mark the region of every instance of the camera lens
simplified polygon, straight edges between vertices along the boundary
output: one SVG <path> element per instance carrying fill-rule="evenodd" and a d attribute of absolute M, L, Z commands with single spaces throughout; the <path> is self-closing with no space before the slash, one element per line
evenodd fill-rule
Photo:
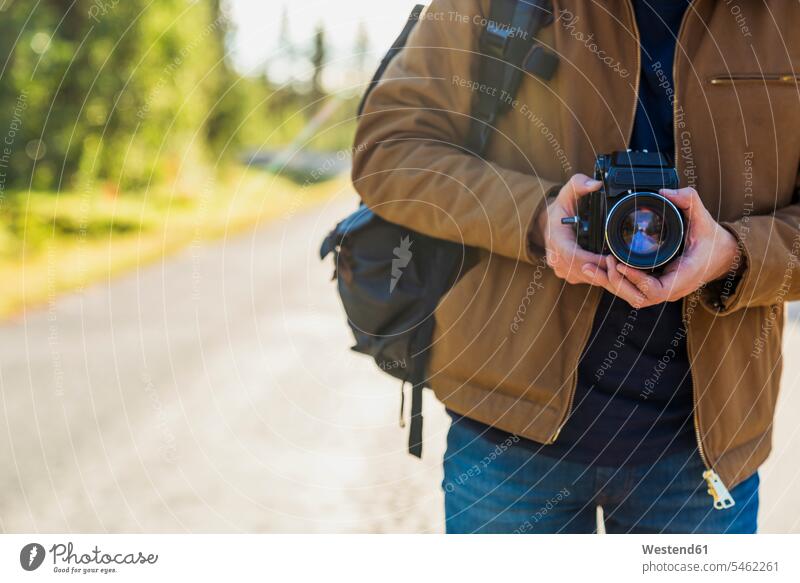
<path fill-rule="evenodd" d="M 630 212 L 623 218 L 620 229 L 623 240 L 631 251 L 638 254 L 648 254 L 656 252 L 666 240 L 664 229 L 665 225 L 660 215 L 651 208 L 641 207 Z"/>
<path fill-rule="evenodd" d="M 682 216 L 676 207 L 667 199 L 657 193 L 639 192 L 622 197 L 608 212 L 605 231 L 606 241 L 610 251 L 621 262 L 640 269 L 653 269 L 665 264 L 679 252 L 683 241 L 684 228 Z"/>

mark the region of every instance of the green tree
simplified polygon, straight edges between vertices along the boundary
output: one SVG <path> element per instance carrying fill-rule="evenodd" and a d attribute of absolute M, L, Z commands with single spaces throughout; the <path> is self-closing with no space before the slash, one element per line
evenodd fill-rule
<path fill-rule="evenodd" d="M 322 86 L 322 78 L 327 57 L 327 51 L 324 27 L 320 23 L 315 30 L 313 38 L 313 46 L 311 56 L 311 63 L 313 68 L 313 72 L 311 80 L 311 87 L 312 97 L 315 101 L 324 95 L 324 90 Z"/>
<path fill-rule="evenodd" d="M 0 89 L 4 104 L 22 94 L 28 100 L 21 129 L 16 137 L 8 181 L 10 186 L 48 189 L 89 187 L 101 181 L 123 189 L 175 177 L 185 157 L 200 158 L 205 147 L 205 135 L 196 140 L 197 129 L 203 129 L 216 86 L 209 72 L 215 61 L 212 7 L 209 1 L 189 3 L 184 0 L 136 0 L 97 2 L 93 0 L 47 0 L 37 3 L 11 2 L 0 19 L 0 30 L 6 61 L 0 72 Z"/>
<path fill-rule="evenodd" d="M 354 55 L 354 65 L 359 77 L 364 77 L 367 73 L 367 62 L 370 57 L 370 43 L 369 34 L 366 25 L 360 20 L 356 33 L 353 51 Z"/>
<path fill-rule="evenodd" d="M 278 48 L 277 57 L 284 61 L 288 66 L 290 78 L 293 78 L 294 67 L 297 57 L 297 52 L 292 40 L 290 30 L 288 8 L 283 4 L 282 9 L 278 39 Z"/>
<path fill-rule="evenodd" d="M 227 154 L 230 147 L 238 144 L 235 134 L 236 130 L 241 124 L 246 113 L 246 87 L 241 78 L 234 70 L 228 56 L 229 39 L 233 33 L 233 25 L 223 8 L 221 0 L 211 0 L 212 22 L 216 24 L 213 36 L 209 39 L 216 63 L 212 81 L 214 85 L 213 95 L 216 99 L 210 110 L 206 129 L 210 145 L 217 156 Z"/>

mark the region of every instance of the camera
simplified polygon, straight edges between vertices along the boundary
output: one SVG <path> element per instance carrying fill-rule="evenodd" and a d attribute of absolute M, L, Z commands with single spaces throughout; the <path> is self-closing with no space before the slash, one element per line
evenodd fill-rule
<path fill-rule="evenodd" d="M 667 157 L 657 152 L 627 150 L 598 156 L 595 163 L 594 178 L 602 182 L 602 189 L 581 197 L 578 202 L 577 216 L 563 219 L 561 223 L 575 225 L 578 245 L 592 253 L 611 254 L 625 265 L 644 270 L 658 270 L 682 252 L 684 240 L 684 218 L 679 209 L 658 191 L 663 188 L 675 189 L 679 187 L 678 173 Z"/>

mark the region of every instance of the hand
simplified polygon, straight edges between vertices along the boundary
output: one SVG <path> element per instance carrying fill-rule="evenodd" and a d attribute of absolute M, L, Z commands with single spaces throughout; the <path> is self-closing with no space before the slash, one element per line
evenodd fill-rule
<path fill-rule="evenodd" d="M 643 271 L 614 262 L 614 267 L 608 269 L 616 272 L 634 285 L 646 298 L 639 308 L 680 299 L 690 294 L 708 282 L 724 277 L 737 262 L 740 251 L 736 238 L 727 230 L 715 221 L 703 204 L 696 190 L 690 187 L 677 190 L 664 189 L 659 192 L 681 209 L 688 223 L 688 231 L 682 255 L 669 264 L 658 278 Z"/>
<path fill-rule="evenodd" d="M 633 284 L 616 271 L 616 263 L 613 258 L 591 253 L 580 248 L 577 243 L 575 230 L 572 225 L 561 224 L 561 218 L 572 217 L 577 214 L 577 204 L 579 197 L 599 189 L 603 184 L 582 174 L 575 174 L 560 191 L 558 195 L 537 218 L 538 227 L 532 234 L 533 243 L 545 248 L 548 264 L 557 276 L 572 284 L 587 284 L 601 287 L 633 304 L 646 302 L 646 297 Z"/>
<path fill-rule="evenodd" d="M 572 284 L 586 283 L 591 284 L 594 278 L 594 269 L 601 269 L 605 272 L 605 259 L 602 255 L 591 253 L 580 248 L 577 243 L 574 226 L 561 224 L 561 219 L 577 215 L 578 198 L 599 189 L 602 183 L 582 174 L 575 174 L 560 190 L 557 196 L 536 218 L 536 227 L 531 234 L 531 239 L 534 244 L 545 249 L 547 262 L 557 276 Z M 583 268 L 589 268 L 590 272 L 585 272 Z"/>

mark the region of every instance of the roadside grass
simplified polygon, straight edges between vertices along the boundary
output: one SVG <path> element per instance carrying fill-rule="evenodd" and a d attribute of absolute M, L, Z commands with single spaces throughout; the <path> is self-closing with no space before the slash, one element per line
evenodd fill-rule
<path fill-rule="evenodd" d="M 89 285 L 160 260 L 188 246 L 233 235 L 271 220 L 283 217 L 331 197 L 349 185 L 346 176 L 307 186 L 254 169 L 236 167 L 227 169 L 214 179 L 190 189 L 179 190 L 162 187 L 143 192 L 117 194 L 109 190 L 61 193 L 33 192 L 8 197 L 0 208 L 0 318 L 7 318 L 27 308 L 51 302 L 62 293 L 81 289 Z"/>

